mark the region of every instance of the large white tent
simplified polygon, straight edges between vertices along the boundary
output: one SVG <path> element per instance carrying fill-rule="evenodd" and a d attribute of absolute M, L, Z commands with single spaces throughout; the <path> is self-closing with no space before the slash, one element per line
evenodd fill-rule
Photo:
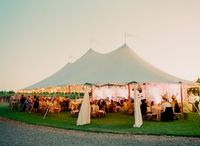
<path fill-rule="evenodd" d="M 27 89 L 31 89 L 44 87 L 55 86 L 70 85 L 79 84 L 79 85 L 87 83 L 97 84 L 110 83 L 127 83 L 132 81 L 136 81 L 142 83 L 149 83 L 153 82 L 164 83 L 176 83 L 181 82 L 190 83 L 187 81 L 179 78 L 166 73 L 153 66 L 144 60 L 140 57 L 131 49 L 125 44 L 117 49 L 111 52 L 106 54 L 102 54 L 98 53 L 91 49 L 86 52 L 82 57 L 73 63 L 69 63 L 60 70 L 54 74 L 47 78 L 33 85 L 26 88 Z"/>
<path fill-rule="evenodd" d="M 60 86 L 69 85 L 84 85 L 85 83 L 98 84 L 103 84 L 108 83 L 117 84 L 121 83 L 126 84 L 135 81 L 141 83 L 180 83 L 178 82 L 191 83 L 187 81 L 171 75 L 164 72 L 153 66 L 144 60 L 140 57 L 131 49 L 125 44 L 117 49 L 111 52 L 106 54 L 102 54 L 98 53 L 91 49 L 79 59 L 73 63 L 69 63 L 60 70 L 51 76 L 25 89 L 30 89 L 39 88 Z M 134 127 L 140 127 L 142 124 L 142 119 L 140 110 L 140 103 L 136 93 L 136 88 L 134 89 L 135 94 L 134 100 L 136 101 L 134 106 L 135 110 L 135 122 Z M 136 87 L 136 83 L 134 83 L 134 87 Z M 87 118 L 86 114 L 83 118 Z M 129 91 L 130 93 L 130 88 Z"/>

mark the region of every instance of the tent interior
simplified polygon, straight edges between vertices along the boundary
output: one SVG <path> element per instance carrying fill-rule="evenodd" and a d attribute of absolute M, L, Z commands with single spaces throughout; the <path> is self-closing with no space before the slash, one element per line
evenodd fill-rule
<path fill-rule="evenodd" d="M 174 95 L 179 103 L 181 102 L 181 87 L 179 83 L 175 84 L 176 83 L 143 83 L 139 85 L 142 91 L 142 92 L 137 94 L 138 95 L 142 101 L 142 99 L 147 99 L 148 101 L 152 101 L 156 104 L 160 104 L 163 96 L 167 96 L 170 102 L 172 101 L 172 98 Z M 91 100 L 110 99 L 108 100 L 118 101 L 121 99 L 134 99 L 134 96 L 133 85 L 130 85 L 130 90 L 127 84 L 104 84 L 106 85 L 93 86 L 88 90 L 89 91 Z M 45 96 L 50 95 L 52 97 L 53 93 L 57 93 L 57 96 L 61 96 L 73 98 L 83 98 L 84 88 L 85 90 L 86 85 L 67 85 L 69 86 L 64 86 L 52 87 L 42 88 L 27 90 L 19 90 L 18 93 L 31 95 L 32 94 L 36 94 Z M 182 93 L 183 98 L 183 102 L 188 102 L 188 95 L 190 90 L 194 90 L 194 92 L 199 92 L 199 90 L 198 90 L 200 86 L 197 84 L 183 84 Z M 190 111 L 192 111 L 192 107 L 189 103 L 188 106 Z M 74 93 L 78 93 L 76 94 L 72 97 Z M 49 93 L 47 94 L 44 93 Z"/>

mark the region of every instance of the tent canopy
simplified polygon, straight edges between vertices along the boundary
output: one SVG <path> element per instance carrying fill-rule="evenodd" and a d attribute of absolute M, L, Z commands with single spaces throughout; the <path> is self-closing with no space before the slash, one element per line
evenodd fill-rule
<path fill-rule="evenodd" d="M 134 51 L 125 44 L 117 49 L 111 52 L 106 54 L 102 54 L 94 51 L 95 50 L 90 49 L 79 59 L 73 63 L 69 63 L 57 72 L 45 79 L 33 85 L 26 88 L 27 89 L 42 88 L 40 87 L 58 86 L 80 84 L 91 83 L 95 84 L 110 83 L 128 83 L 132 81 L 135 81 L 143 83 L 159 82 L 166 83 L 176 83 L 180 82 L 187 83 L 192 83 L 190 82 L 171 75 L 162 71 L 155 67 L 150 64 L 137 55 Z"/>

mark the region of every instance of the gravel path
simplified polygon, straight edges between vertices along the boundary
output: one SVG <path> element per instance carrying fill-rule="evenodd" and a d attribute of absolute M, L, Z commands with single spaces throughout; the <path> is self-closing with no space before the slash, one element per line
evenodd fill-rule
<path fill-rule="evenodd" d="M 89 146 L 100 145 L 118 146 L 119 145 L 161 145 L 171 146 L 184 145 L 200 145 L 200 138 L 184 137 L 161 136 L 136 135 L 130 134 L 108 134 L 104 133 L 84 132 L 54 128 L 42 126 L 38 126 L 27 124 L 20 122 L 6 119 L 0 117 L 0 146 L 14 146 L 12 145 L 19 146 L 43 146 L 53 145 L 57 146 L 66 145 L 68 146 L 73 145 Z"/>

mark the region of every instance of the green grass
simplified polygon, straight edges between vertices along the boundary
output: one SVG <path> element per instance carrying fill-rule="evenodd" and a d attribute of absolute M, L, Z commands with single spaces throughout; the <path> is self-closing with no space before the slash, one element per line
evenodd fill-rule
<path fill-rule="evenodd" d="M 57 114 L 47 115 L 46 119 L 43 119 L 43 115 L 39 113 L 28 113 L 24 112 L 10 111 L 8 107 L 8 104 L 4 103 L 5 104 L 0 104 L 0 116 L 32 124 L 38 125 L 42 125 L 60 128 L 86 131 L 105 132 L 115 133 L 138 134 L 145 134 L 162 135 L 185 136 L 189 136 L 200 137 L 200 116 L 195 113 L 189 113 L 188 112 L 187 117 L 182 124 L 182 120 L 176 120 L 172 122 L 165 122 L 147 121 L 143 121 L 143 126 L 140 128 L 133 128 L 134 119 L 133 116 L 128 115 L 125 113 L 111 113 L 106 115 L 106 117 L 102 118 L 91 119 L 91 124 L 86 125 L 82 126 L 76 126 L 76 122 L 77 118 L 76 117 L 72 117 L 69 112 L 63 112 L 59 114 Z"/>

